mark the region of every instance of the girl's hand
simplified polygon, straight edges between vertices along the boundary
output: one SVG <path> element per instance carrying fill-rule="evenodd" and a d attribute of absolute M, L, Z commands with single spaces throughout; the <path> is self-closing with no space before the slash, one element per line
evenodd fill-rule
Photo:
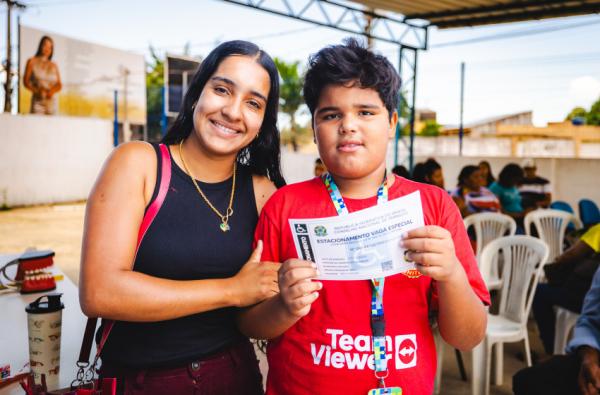
<path fill-rule="evenodd" d="M 409 260 L 417 263 L 417 268 L 421 273 L 430 277 L 439 282 L 444 282 L 452 280 L 458 272 L 461 267 L 455 252 L 453 240 L 449 231 L 441 227 L 433 225 L 430 225 L 409 231 L 404 235 L 400 243 L 401 247 L 406 249 L 405 257 Z"/>
<path fill-rule="evenodd" d="M 246 263 L 233 278 L 233 287 L 232 289 L 235 300 L 235 306 L 244 307 L 258 303 L 277 294 L 279 290 L 277 282 L 277 275 L 280 264 L 275 262 L 260 262 L 263 246 L 262 241 L 259 241 L 255 249 Z"/>

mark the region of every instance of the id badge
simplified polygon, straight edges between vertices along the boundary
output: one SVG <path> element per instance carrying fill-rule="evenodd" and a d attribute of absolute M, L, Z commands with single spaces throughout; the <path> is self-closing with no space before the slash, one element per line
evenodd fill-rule
<path fill-rule="evenodd" d="M 385 388 L 381 388 L 371 389 L 368 393 L 368 395 L 402 395 L 402 389 L 399 387 L 383 387 Z"/>

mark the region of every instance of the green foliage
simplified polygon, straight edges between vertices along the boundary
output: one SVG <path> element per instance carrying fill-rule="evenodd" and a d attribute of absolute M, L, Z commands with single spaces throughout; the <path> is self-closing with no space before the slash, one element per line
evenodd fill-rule
<path fill-rule="evenodd" d="M 598 98 L 594 104 L 593 103 L 589 111 L 586 115 L 586 123 L 589 125 L 593 125 L 600 126 L 600 98 Z"/>
<path fill-rule="evenodd" d="M 434 120 L 429 120 L 425 121 L 424 126 L 420 132 L 419 134 L 423 136 L 438 136 L 440 133 L 441 125 Z"/>
<path fill-rule="evenodd" d="M 600 97 L 595 103 L 593 103 L 589 111 L 587 111 L 581 107 L 576 107 L 570 112 L 566 118 L 566 120 L 571 120 L 576 117 L 581 117 L 585 119 L 587 125 L 591 125 L 600 126 Z"/>
<path fill-rule="evenodd" d="M 587 111 L 582 107 L 576 107 L 571 110 L 571 111 L 567 116 L 565 120 L 567 120 L 569 121 L 576 117 L 585 117 L 587 113 Z"/>
<path fill-rule="evenodd" d="M 159 137 L 161 132 L 161 127 L 160 123 L 163 107 L 163 97 L 162 90 L 164 86 L 164 66 L 165 60 L 159 57 L 152 46 L 150 46 L 151 61 L 146 64 L 146 80 L 147 102 L 147 125 L 150 139 L 153 140 Z"/>
<path fill-rule="evenodd" d="M 280 74 L 280 110 L 290 116 L 290 143 L 295 151 L 297 150 L 299 133 L 300 128 L 296 124 L 296 114 L 303 102 L 302 91 L 303 82 L 299 72 L 299 62 L 294 62 L 288 63 L 275 57 L 274 61 Z"/>
<path fill-rule="evenodd" d="M 280 140 L 282 145 L 289 145 L 294 146 L 295 143 L 298 146 L 307 145 L 311 144 L 314 140 L 312 128 L 311 128 L 310 124 L 303 125 L 305 126 L 297 125 L 296 126 L 293 133 L 290 128 L 286 128 L 282 130 L 280 136 Z"/>

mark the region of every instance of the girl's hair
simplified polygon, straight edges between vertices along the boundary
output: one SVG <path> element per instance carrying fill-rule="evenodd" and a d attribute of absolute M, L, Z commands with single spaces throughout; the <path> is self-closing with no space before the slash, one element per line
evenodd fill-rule
<path fill-rule="evenodd" d="M 208 54 L 199 67 L 190 84 L 186 93 L 178 116 L 162 140 L 166 144 L 176 144 L 187 138 L 194 128 L 193 121 L 193 106 L 198 100 L 207 82 L 215 72 L 222 61 L 230 56 L 246 56 L 253 57 L 268 73 L 270 80 L 270 88 L 263 121 L 258 135 L 250 144 L 239 152 L 237 159 L 240 164 L 247 165 L 254 174 L 266 176 L 278 187 L 285 185 L 285 181 L 281 173 L 280 164 L 280 143 L 277 122 L 279 95 L 279 75 L 274 62 L 270 56 L 254 44 L 246 41 L 237 40 L 222 43 Z"/>
<path fill-rule="evenodd" d="M 42 49 L 44 41 L 48 41 L 51 43 L 52 47 L 51 52 L 47 60 L 51 60 L 53 56 L 54 44 L 53 40 L 50 36 L 44 35 L 40 40 L 39 42 L 37 51 L 35 55 L 36 57 L 42 55 Z"/>
<path fill-rule="evenodd" d="M 498 182 L 501 186 L 506 187 L 510 187 L 514 186 L 519 183 L 520 183 L 524 176 L 523 170 L 518 164 L 514 163 L 509 163 L 502 169 L 500 173 L 498 178 Z"/>
<path fill-rule="evenodd" d="M 436 170 L 442 169 L 441 165 L 434 159 L 432 158 L 428 158 L 424 163 L 424 176 L 425 182 L 430 183 L 431 183 L 431 177 Z"/>
<path fill-rule="evenodd" d="M 411 177 L 412 180 L 417 182 L 426 183 L 425 176 L 425 164 L 421 162 L 415 164 L 412 170 Z"/>
<path fill-rule="evenodd" d="M 458 181 L 457 186 L 460 187 L 464 187 L 466 184 L 467 179 L 475 172 L 479 170 L 478 166 L 471 165 L 467 165 L 462 168 L 458 176 Z"/>

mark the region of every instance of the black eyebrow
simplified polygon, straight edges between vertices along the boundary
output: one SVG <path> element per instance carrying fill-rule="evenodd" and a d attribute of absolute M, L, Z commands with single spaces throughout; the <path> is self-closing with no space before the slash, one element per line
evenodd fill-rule
<path fill-rule="evenodd" d="M 215 76 L 214 76 L 210 78 L 212 79 L 210 80 L 215 80 L 220 81 L 228 85 L 235 87 L 238 85 L 233 81 L 225 77 Z M 268 101 L 266 97 L 257 91 L 251 90 L 250 92 L 251 94 L 260 98 L 266 102 Z"/>
<path fill-rule="evenodd" d="M 352 105 L 354 108 L 367 109 L 378 109 L 382 107 L 376 104 L 365 104 L 357 103 Z M 319 113 L 333 111 L 339 111 L 339 107 L 331 106 L 327 106 L 329 107 L 318 108 L 316 112 L 317 114 Z"/>

